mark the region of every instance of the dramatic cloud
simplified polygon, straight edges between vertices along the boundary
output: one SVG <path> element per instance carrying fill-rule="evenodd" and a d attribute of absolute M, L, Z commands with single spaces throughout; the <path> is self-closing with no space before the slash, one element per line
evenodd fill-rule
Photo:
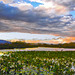
<path fill-rule="evenodd" d="M 51 6 L 51 2 L 55 4 L 62 5 L 66 7 L 70 10 L 74 10 L 75 6 L 75 0 L 29 0 L 32 2 L 37 2 L 45 4 L 48 4 L 48 2 Z"/>
<path fill-rule="evenodd" d="M 24 0 L 16 0 L 18 1 L 14 0 L 16 1 L 12 0 L 3 0 L 3 2 L 0 2 L 0 31 L 3 32 L 25 32 L 32 33 L 45 34 L 49 34 L 58 35 L 62 36 L 75 37 L 75 18 L 72 18 L 74 17 L 70 14 L 68 13 L 72 10 L 74 10 L 75 6 L 74 2 L 75 2 L 74 0 L 61 0 L 63 1 L 57 0 L 51 0 L 53 1 L 49 0 L 31 0 L 29 1 L 43 3 L 39 5 L 40 6 L 35 7 L 29 3 L 23 2 L 24 3 L 20 2 L 22 3 L 19 2 Z"/>
<path fill-rule="evenodd" d="M 29 3 L 23 2 L 25 3 L 13 3 L 8 5 L 15 7 L 16 7 L 22 11 L 30 10 L 34 7 Z"/>

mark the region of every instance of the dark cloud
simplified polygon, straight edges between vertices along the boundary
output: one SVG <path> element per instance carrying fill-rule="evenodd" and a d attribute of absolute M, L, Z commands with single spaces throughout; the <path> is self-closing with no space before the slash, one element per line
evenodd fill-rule
<path fill-rule="evenodd" d="M 5 25 L 5 24 L 0 22 L 0 31 L 7 30 L 9 29 L 9 27 Z"/>
<path fill-rule="evenodd" d="M 0 18 L 3 19 L 9 20 L 13 20 L 16 21 L 14 20 L 20 21 L 31 22 L 35 22 L 36 20 L 37 18 L 37 21 L 40 17 L 39 16 L 41 15 L 35 14 L 32 10 L 28 10 L 22 11 L 17 8 L 18 7 L 14 7 L 4 4 L 5 3 L 0 3 L 0 11 L 1 9 L 0 14 Z"/>
<path fill-rule="evenodd" d="M 69 10 L 74 10 L 75 6 L 75 0 L 53 0 L 59 4 L 66 6 Z"/>
<path fill-rule="evenodd" d="M 75 30 L 75 19 L 71 16 L 73 15 L 63 15 L 61 16 L 54 13 L 47 14 L 44 9 L 42 10 L 38 10 L 34 8 L 26 10 L 23 11 L 16 7 L 11 6 L 3 3 L 0 3 L 0 20 L 1 18 L 0 23 L 0 29 L 1 33 L 3 31 L 7 31 L 12 32 L 10 31 L 14 32 L 12 31 L 19 32 L 24 32 L 33 33 L 48 34 L 57 34 L 63 36 L 75 36 L 74 31 L 75 33 L 74 28 Z"/>

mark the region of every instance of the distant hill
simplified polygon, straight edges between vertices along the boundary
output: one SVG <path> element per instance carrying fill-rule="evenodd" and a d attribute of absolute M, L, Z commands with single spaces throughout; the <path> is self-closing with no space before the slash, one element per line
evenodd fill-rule
<path fill-rule="evenodd" d="M 11 44 L 11 42 L 4 40 L 0 40 L 0 44 L 5 44 L 6 43 Z"/>

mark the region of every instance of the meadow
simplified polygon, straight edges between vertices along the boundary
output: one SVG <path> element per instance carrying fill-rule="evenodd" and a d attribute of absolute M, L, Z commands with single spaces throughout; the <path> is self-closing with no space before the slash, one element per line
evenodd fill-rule
<path fill-rule="evenodd" d="M 3 53 L 5 54 L 1 56 L 0 59 L 0 75 L 75 75 L 75 51 L 66 51 L 68 52 L 64 51 L 65 52 L 61 51 L 60 52 L 58 51 L 54 52 L 50 51 L 24 51 L 20 52 L 9 52 Z"/>

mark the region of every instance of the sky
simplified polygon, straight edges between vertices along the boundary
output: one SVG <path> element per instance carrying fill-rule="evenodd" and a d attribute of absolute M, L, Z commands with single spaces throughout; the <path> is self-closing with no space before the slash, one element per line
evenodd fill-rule
<path fill-rule="evenodd" d="M 7 40 L 5 39 L 9 40 L 13 39 L 11 40 L 16 39 L 24 40 L 22 39 L 29 40 L 33 40 L 31 39 L 36 40 L 50 40 L 54 38 L 58 39 L 59 37 L 60 36 L 55 37 L 57 36 L 43 34 L 34 34 L 26 33 L 14 32 L 8 32 L 10 33 L 6 32 L 7 33 L 0 33 L 0 39 L 2 39 Z M 15 35 L 15 36 L 14 37 L 14 35 Z"/>
<path fill-rule="evenodd" d="M 61 36 L 64 41 L 67 38 L 67 40 L 74 42 L 75 42 L 75 13 L 75 0 L 0 0 L 0 39 L 16 39 L 14 38 L 19 39 L 40 39 L 45 40 L 43 39 L 48 39 L 52 41 L 53 39 L 57 39 L 58 40 L 57 38 L 61 39 Z M 71 41 L 70 39 L 71 37 Z M 65 39 L 64 38 L 65 36 Z"/>

